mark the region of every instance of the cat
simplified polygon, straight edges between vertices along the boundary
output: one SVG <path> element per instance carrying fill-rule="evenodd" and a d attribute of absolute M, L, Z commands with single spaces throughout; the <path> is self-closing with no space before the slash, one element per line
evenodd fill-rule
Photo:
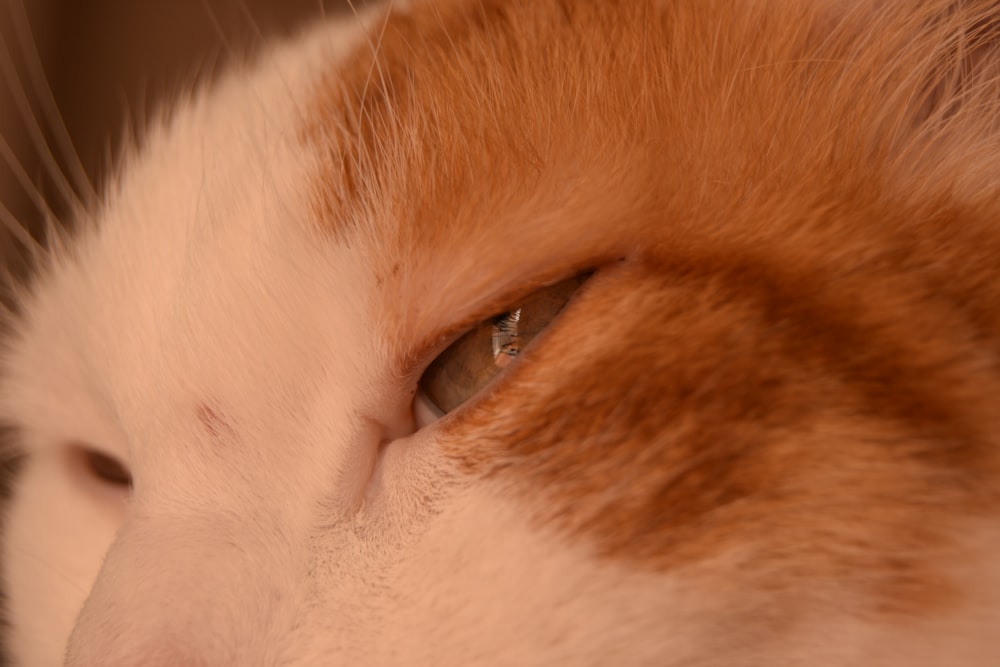
<path fill-rule="evenodd" d="M 1000 163 L 1000 5 L 986 1 L 614 0 L 411 0 L 323 21 L 174 104 L 126 156 L 97 204 L 77 211 L 75 230 L 52 237 L 18 303 L 3 350 L 0 413 L 22 458 L 4 527 L 5 642 L 12 664 L 33 667 L 543 665 L 974 667 L 1000 664 Z"/>

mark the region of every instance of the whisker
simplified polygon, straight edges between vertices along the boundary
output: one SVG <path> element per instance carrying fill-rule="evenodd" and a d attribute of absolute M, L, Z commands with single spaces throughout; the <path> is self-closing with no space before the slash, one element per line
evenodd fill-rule
<path fill-rule="evenodd" d="M 11 264 L 5 264 L 0 271 L 0 331 L 5 331 L 17 317 L 20 311 L 19 306 L 24 282 L 18 278 Z M 8 488 L 11 482 L 9 470 L 6 474 L 0 475 L 0 484 Z M 9 458 L 9 453 L 0 448 L 0 466 L 4 466 L 4 459 Z"/>
<path fill-rule="evenodd" d="M 225 29 L 212 8 L 209 0 L 201 0 L 202 7 L 213 29 L 216 33 L 220 43 L 228 57 L 233 61 L 237 61 L 237 54 L 233 45 L 227 36 Z"/>
<path fill-rule="evenodd" d="M 0 222 L 11 234 L 15 238 L 27 249 L 34 255 L 40 254 L 44 254 L 44 249 L 40 243 L 31 235 L 23 224 L 0 202 Z"/>
<path fill-rule="evenodd" d="M 211 25 L 217 36 L 223 52 L 228 62 L 223 63 L 230 68 L 237 67 L 245 60 L 246 52 L 241 53 L 237 50 L 236 45 L 227 33 L 226 29 L 213 9 L 209 0 L 201 0 L 202 7 Z M 253 92 L 262 110 L 268 113 L 268 106 L 255 90 Z"/>
<path fill-rule="evenodd" d="M 58 581 L 68 588 L 76 592 L 85 593 L 89 593 L 88 589 L 77 581 L 70 572 L 61 569 L 50 560 L 33 551 L 15 545 L 16 552 L 31 559 L 36 565 L 40 566 L 47 572 L 55 576 Z"/>
<path fill-rule="evenodd" d="M 40 213 L 46 218 L 57 219 L 38 186 L 34 184 L 21 164 L 13 150 L 4 138 L 0 135 L 0 156 L 12 172 L 19 184 L 35 205 Z"/>
<path fill-rule="evenodd" d="M 11 0 L 11 13 L 14 23 L 14 30 L 36 99 L 40 101 L 41 108 L 71 176 L 75 179 L 78 190 L 94 200 L 97 200 L 97 192 L 82 163 L 58 106 L 41 63 L 41 59 L 24 4 L 24 0 Z"/>
<path fill-rule="evenodd" d="M 368 90 L 373 79 L 373 75 L 377 72 L 379 76 L 379 80 L 383 85 L 383 89 L 385 89 L 385 79 L 382 64 L 379 57 L 381 53 L 384 37 L 394 9 L 391 2 L 386 8 L 384 20 L 381 25 L 375 42 L 372 48 L 372 64 L 367 76 L 362 93 L 362 101 L 366 98 Z M 369 44 L 372 44 L 369 38 Z"/>
<path fill-rule="evenodd" d="M 68 232 L 66 226 L 58 224 L 57 220 L 50 218 L 45 220 L 45 227 L 44 246 L 50 258 L 56 258 L 66 256 L 68 252 L 67 237 Z"/>
<path fill-rule="evenodd" d="M 83 206 L 84 202 L 69 182 L 55 158 L 45 138 L 44 133 L 33 111 L 27 94 L 22 82 L 15 69 L 12 55 L 5 44 L 0 43 L 0 73 L 7 82 L 7 86 L 30 140 L 58 190 L 70 206 Z"/>
<path fill-rule="evenodd" d="M 237 6 L 246 21 L 249 25 L 257 41 L 258 48 L 266 48 L 267 39 L 259 23 L 254 17 L 246 1 L 247 0 L 237 0 Z M 294 105 L 299 113 L 304 116 L 305 113 L 292 89 L 280 68 L 276 68 L 276 72 L 279 79 L 286 90 L 288 98 Z"/>
<path fill-rule="evenodd" d="M 259 44 L 263 44 L 266 40 L 259 24 L 253 16 L 245 0 L 237 0 L 237 7 L 252 30 Z"/>
<path fill-rule="evenodd" d="M 385 16 L 373 43 L 370 33 L 366 31 L 366 39 L 372 54 L 372 61 L 367 74 L 363 88 L 360 92 L 358 103 L 358 124 L 359 130 L 363 123 L 367 121 L 370 128 L 374 131 L 376 124 L 376 120 L 368 115 L 366 107 L 368 92 L 374 76 L 377 72 L 384 91 L 385 79 L 383 75 L 383 70 L 379 61 L 383 40 L 394 8 L 391 2 L 384 8 Z M 347 3 L 354 15 L 355 19 L 361 23 L 362 19 L 353 0 L 348 0 Z"/>
<path fill-rule="evenodd" d="M 137 143 L 144 138 L 148 133 L 149 113 L 147 107 L 148 84 L 145 78 L 141 78 L 137 85 L 137 91 L 135 99 L 134 122 L 137 124 L 141 123 L 141 127 L 136 127 L 136 134 L 134 138 Z"/>

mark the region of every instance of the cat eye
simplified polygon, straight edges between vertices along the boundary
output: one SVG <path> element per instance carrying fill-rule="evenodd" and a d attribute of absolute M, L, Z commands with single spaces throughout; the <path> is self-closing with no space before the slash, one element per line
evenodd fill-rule
<path fill-rule="evenodd" d="M 589 276 L 581 275 L 541 289 L 522 300 L 509 310 L 481 322 L 452 344 L 431 363 L 420 380 L 420 388 L 427 400 L 442 413 L 449 413 L 480 391 L 505 369 L 525 348 L 531 341 L 547 327 Z"/>
<path fill-rule="evenodd" d="M 90 473 L 99 481 L 105 484 L 122 487 L 130 487 L 132 483 L 131 475 L 125 465 L 115 458 L 90 449 L 84 450 L 83 455 Z"/>

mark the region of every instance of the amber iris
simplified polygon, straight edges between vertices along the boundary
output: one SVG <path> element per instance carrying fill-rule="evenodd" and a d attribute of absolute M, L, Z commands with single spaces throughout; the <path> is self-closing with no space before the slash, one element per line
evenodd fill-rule
<path fill-rule="evenodd" d="M 523 299 L 508 310 L 481 322 L 452 344 L 433 361 L 420 380 L 421 389 L 429 400 L 442 412 L 448 413 L 479 392 L 519 355 L 532 340 L 547 327 L 568 302 L 587 276 L 578 276 L 543 288 Z"/>

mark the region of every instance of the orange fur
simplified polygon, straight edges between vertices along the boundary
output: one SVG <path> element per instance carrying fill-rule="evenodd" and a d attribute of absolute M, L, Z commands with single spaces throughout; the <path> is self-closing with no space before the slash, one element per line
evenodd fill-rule
<path fill-rule="evenodd" d="M 440 331 L 431 324 L 451 316 L 459 330 L 528 286 L 596 266 L 605 269 L 497 389 L 447 419 L 445 448 L 467 473 L 495 476 L 537 508 L 537 521 L 586 540 L 606 557 L 661 571 L 739 550 L 738 568 L 723 575 L 739 588 L 854 592 L 857 613 L 920 614 L 961 600 L 944 567 L 964 549 L 956 536 L 969 519 L 997 517 L 998 497 L 1000 266 L 997 111 L 1000 100 L 1000 8 L 993 2 L 829 3 L 674 0 L 454 0 L 429 4 L 420 12 L 391 11 L 375 31 L 375 57 L 365 48 L 318 89 L 302 138 L 321 147 L 327 161 L 314 186 L 319 223 L 337 238 L 360 238 L 376 259 L 380 296 L 402 305 L 399 318 L 385 324 L 389 346 L 418 365 L 441 347 Z M 450 315 L 427 283 L 469 296 L 468 313 Z"/>

